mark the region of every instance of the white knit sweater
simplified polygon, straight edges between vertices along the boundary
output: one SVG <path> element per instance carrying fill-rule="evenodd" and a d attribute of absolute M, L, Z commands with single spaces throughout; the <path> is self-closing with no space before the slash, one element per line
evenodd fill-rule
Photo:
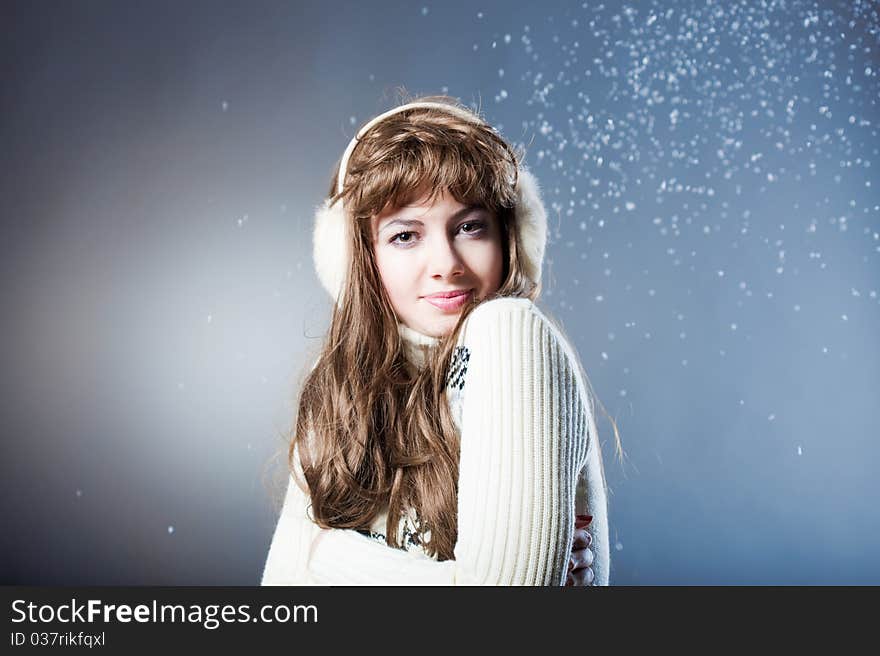
<path fill-rule="evenodd" d="M 309 499 L 292 477 L 268 555 L 262 585 L 477 585 L 563 585 L 571 547 L 575 514 L 590 514 L 595 584 L 609 584 L 609 549 L 606 495 L 601 469 L 601 453 L 586 387 L 570 344 L 528 299 L 506 298 L 483 303 L 470 315 L 460 334 L 446 393 L 461 437 L 458 507 L 458 537 L 453 560 L 436 562 L 411 542 L 407 550 L 397 549 L 354 530 L 321 529 L 308 518 Z M 401 328 L 410 360 L 420 367 L 424 348 L 435 341 L 406 328 Z M 384 533 L 384 514 L 370 526 L 375 533 Z"/>

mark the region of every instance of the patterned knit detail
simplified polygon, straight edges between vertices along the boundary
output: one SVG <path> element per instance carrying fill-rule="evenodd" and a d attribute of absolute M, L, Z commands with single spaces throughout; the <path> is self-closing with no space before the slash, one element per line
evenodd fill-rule
<path fill-rule="evenodd" d="M 452 355 L 447 376 L 446 383 L 447 388 L 455 388 L 461 391 L 464 387 L 464 382 L 470 357 L 470 352 L 468 348 L 464 346 L 457 346 Z"/>

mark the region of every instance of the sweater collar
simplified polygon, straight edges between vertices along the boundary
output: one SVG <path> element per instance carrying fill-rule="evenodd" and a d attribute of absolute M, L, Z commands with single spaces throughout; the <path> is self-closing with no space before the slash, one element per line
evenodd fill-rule
<path fill-rule="evenodd" d="M 398 329 L 401 336 L 405 354 L 408 360 L 417 367 L 420 368 L 424 366 L 429 350 L 439 344 L 440 339 L 435 337 L 425 335 L 410 328 L 402 323 L 398 323 Z"/>

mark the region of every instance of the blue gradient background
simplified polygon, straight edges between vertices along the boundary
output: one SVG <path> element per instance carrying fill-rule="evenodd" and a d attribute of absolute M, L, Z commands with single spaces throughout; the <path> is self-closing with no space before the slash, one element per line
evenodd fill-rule
<path fill-rule="evenodd" d="M 610 489 L 613 584 L 880 584 L 880 514 L 877 509 L 880 253 L 878 15 L 877 3 L 609 2 L 602 3 L 208 2 L 4 2 L 0 11 L 0 122 L 2 247 L 2 582 L 36 584 L 257 584 L 273 528 L 283 470 L 282 452 L 301 372 L 319 346 L 331 308 L 311 269 L 311 211 L 324 197 L 334 165 L 358 124 L 397 103 L 397 91 L 450 94 L 480 108 L 510 141 L 526 145 L 526 162 L 541 180 L 552 223 L 543 307 L 560 319 L 578 348 L 599 400 L 618 423 L 627 455 L 622 463 L 613 458 L 608 419 L 598 416 Z"/>

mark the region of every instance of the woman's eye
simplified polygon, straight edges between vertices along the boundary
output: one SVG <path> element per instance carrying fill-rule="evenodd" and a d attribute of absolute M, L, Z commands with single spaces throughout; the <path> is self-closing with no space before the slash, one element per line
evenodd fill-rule
<path fill-rule="evenodd" d="M 419 238 L 418 233 L 414 231 L 403 231 L 396 234 L 390 238 L 389 243 L 402 247 L 409 247 L 414 245 Z M 476 237 L 481 235 L 487 230 L 487 224 L 483 221 L 469 221 L 462 224 L 457 228 L 459 232 L 468 236 Z"/>
<path fill-rule="evenodd" d="M 405 245 L 413 243 L 414 239 L 414 233 L 411 231 L 404 232 L 398 233 L 391 238 L 391 243 L 395 243 Z"/>
<path fill-rule="evenodd" d="M 486 226 L 485 222 L 475 221 L 473 222 L 468 222 L 461 225 L 459 229 L 466 234 L 477 234 L 481 232 Z"/>

